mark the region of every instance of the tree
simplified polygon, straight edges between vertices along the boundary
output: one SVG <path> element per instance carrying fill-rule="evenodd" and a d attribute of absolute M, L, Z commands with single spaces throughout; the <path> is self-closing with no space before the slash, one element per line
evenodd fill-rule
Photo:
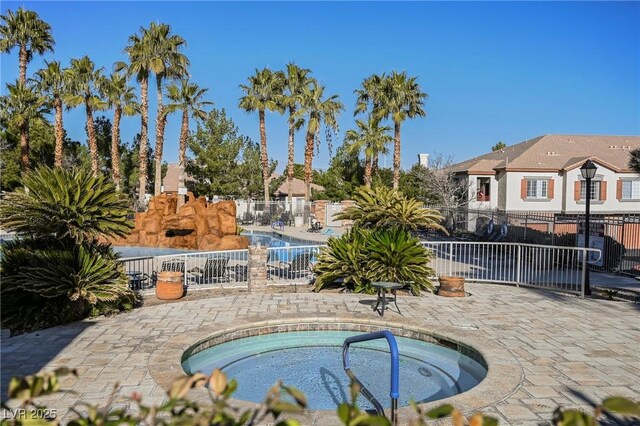
<path fill-rule="evenodd" d="M 182 119 L 179 150 L 179 188 L 184 188 L 187 142 L 189 130 L 189 115 L 197 120 L 204 120 L 206 117 L 206 113 L 203 108 L 213 104 L 213 102 L 202 100 L 208 89 L 200 88 L 196 83 L 191 83 L 186 79 L 182 79 L 179 86 L 173 84 L 167 87 L 169 101 L 173 102 L 166 107 L 166 114 L 172 113 L 178 111 L 182 111 Z M 182 205 L 185 199 L 185 195 L 180 195 L 178 201 L 178 206 Z"/>
<path fill-rule="evenodd" d="M 469 184 L 467 180 L 457 178 L 451 171 L 451 166 L 454 164 L 452 156 L 445 156 L 436 153 L 430 157 L 429 166 L 425 173 L 424 167 L 421 171 L 420 185 L 425 188 L 426 192 L 427 201 L 444 207 L 449 209 L 453 209 L 464 206 L 468 203 L 468 196 Z"/>
<path fill-rule="evenodd" d="M 144 37 L 148 38 L 150 58 L 149 56 L 150 71 L 154 73 L 156 77 L 157 103 L 156 130 L 155 167 L 155 174 L 154 195 L 160 195 L 162 185 L 161 168 L 164 140 L 164 133 L 168 114 L 164 114 L 162 80 L 168 78 L 181 78 L 186 76 L 189 60 L 179 51 L 186 43 L 182 37 L 171 33 L 171 27 L 166 24 L 157 24 L 152 22 Z"/>
<path fill-rule="evenodd" d="M 503 149 L 507 147 L 507 145 L 501 141 L 500 141 L 493 146 L 492 146 L 491 150 L 494 151 L 498 151 Z"/>
<path fill-rule="evenodd" d="M 339 100 L 338 95 L 333 95 L 325 99 L 324 96 L 324 87 L 315 81 L 303 88 L 301 96 L 301 109 L 296 113 L 298 118 L 306 117 L 307 125 L 305 152 L 305 200 L 309 202 L 311 195 L 312 171 L 312 163 L 314 152 L 314 147 L 320 143 L 320 129 L 323 124 L 325 128 L 325 136 L 327 144 L 331 150 L 331 140 L 332 132 L 337 132 L 338 128 L 338 124 L 337 120 L 340 113 L 344 108 L 343 104 Z"/>
<path fill-rule="evenodd" d="M 260 70 L 256 69 L 255 75 L 248 77 L 249 84 L 239 86 L 245 94 L 239 101 L 239 107 L 247 112 L 251 112 L 258 111 L 259 117 L 261 160 L 261 164 L 263 183 L 264 198 L 265 202 L 269 202 L 269 182 L 270 178 L 268 153 L 267 152 L 267 138 L 265 122 L 265 114 L 266 110 L 282 112 L 281 101 L 284 81 L 281 73 L 275 73 L 267 68 Z"/>
<path fill-rule="evenodd" d="M 114 114 L 111 144 L 111 166 L 113 174 L 113 180 L 118 191 L 121 190 L 122 183 L 120 165 L 120 121 L 123 114 L 129 116 L 139 113 L 139 106 L 132 87 L 128 85 L 126 74 L 119 72 L 114 72 L 109 78 L 105 80 L 102 87 L 102 91 L 108 103 L 109 107 L 114 109 Z"/>
<path fill-rule="evenodd" d="M 296 119 L 295 114 L 302 101 L 302 94 L 303 88 L 309 85 L 314 80 L 308 75 L 312 72 L 308 69 L 300 68 L 294 63 L 288 63 L 286 69 L 286 73 L 284 77 L 284 88 L 283 105 L 288 108 L 289 114 L 288 125 L 289 125 L 288 148 L 287 180 L 288 184 L 288 203 L 292 204 L 292 183 L 294 175 L 294 143 L 295 131 L 300 129 L 305 122 L 301 119 Z"/>
<path fill-rule="evenodd" d="M 390 75 L 382 79 L 382 86 L 380 95 L 381 99 L 377 112 L 374 107 L 373 114 L 375 118 L 391 118 L 394 124 L 394 145 L 393 168 L 393 188 L 397 190 L 400 178 L 401 150 L 401 125 L 407 118 L 424 117 L 426 113 L 423 108 L 424 101 L 428 95 L 421 90 L 416 77 L 410 77 L 404 72 L 400 73 L 393 71 Z"/>
<path fill-rule="evenodd" d="M 220 110 L 213 109 L 206 117 L 203 123 L 189 138 L 188 142 L 190 150 L 194 153 L 194 159 L 187 162 L 186 172 L 193 179 L 187 183 L 188 188 L 197 195 L 239 196 L 244 197 L 256 195 L 253 191 L 263 186 L 259 170 L 261 161 L 259 149 L 250 139 L 239 134 L 238 128 L 231 119 L 227 117 L 224 109 Z M 275 163 L 271 162 L 269 172 L 275 170 Z"/>
<path fill-rule="evenodd" d="M 0 26 L 0 51 L 4 53 L 9 53 L 15 47 L 19 47 L 19 82 L 26 85 L 27 64 L 32 60 L 34 53 L 41 55 L 48 51 L 53 51 L 53 47 L 55 43 L 53 38 L 50 25 L 41 19 L 35 11 L 24 10 L 21 6 L 14 14 L 10 9 L 6 15 L 1 15 L 0 19 L 5 22 Z"/>
<path fill-rule="evenodd" d="M 314 171 L 314 181 L 326 189 L 322 192 L 312 194 L 314 199 L 327 199 L 333 201 L 338 201 L 350 199 L 357 188 L 363 184 L 363 165 L 359 157 L 358 153 L 351 152 L 343 145 L 336 150 L 336 154 L 332 157 L 329 168 L 324 172 Z"/>
<path fill-rule="evenodd" d="M 15 84 L 7 84 L 8 94 L 0 99 L 0 103 L 2 114 L 6 116 L 3 121 L 15 124 L 19 131 L 20 137 L 20 161 L 22 173 L 30 169 L 29 144 L 29 126 L 31 121 L 36 120 L 43 120 L 44 114 L 48 113 L 47 99 L 39 94 L 31 87 L 17 80 Z"/>
<path fill-rule="evenodd" d="M 64 130 L 63 121 L 63 109 L 64 103 L 62 99 L 67 94 L 68 78 L 68 72 L 62 68 L 60 62 L 57 61 L 45 62 L 46 67 L 36 72 L 36 83 L 39 90 L 43 93 L 49 95 L 52 99 L 52 105 L 55 111 L 55 159 L 54 163 L 56 167 L 61 167 L 63 159 Z"/>
<path fill-rule="evenodd" d="M 98 152 L 95 133 L 93 123 L 93 112 L 96 110 L 101 110 L 105 108 L 106 104 L 101 98 L 100 89 L 103 77 L 102 72 L 102 68 L 96 69 L 94 63 L 87 55 L 79 59 L 72 59 L 68 73 L 69 81 L 69 92 L 65 98 L 68 105 L 74 107 L 84 103 L 86 116 L 86 128 L 91 159 L 91 169 L 96 177 L 99 172 L 99 163 Z"/>
<path fill-rule="evenodd" d="M 628 164 L 631 169 L 638 173 L 640 173 L 640 148 L 631 151 L 630 154 L 629 162 Z"/>
<path fill-rule="evenodd" d="M 357 130 L 348 130 L 345 135 L 345 142 L 349 151 L 358 155 L 361 150 L 365 152 L 364 185 L 370 189 L 372 180 L 372 176 L 373 158 L 377 158 L 379 154 L 387 152 L 387 144 L 391 142 L 392 138 L 388 133 L 391 127 L 385 126 L 380 127 L 379 119 L 377 120 L 370 115 L 367 121 L 356 120 Z"/>

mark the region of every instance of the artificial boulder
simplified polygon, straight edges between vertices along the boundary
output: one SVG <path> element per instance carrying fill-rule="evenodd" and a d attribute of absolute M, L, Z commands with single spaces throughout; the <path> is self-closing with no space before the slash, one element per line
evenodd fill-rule
<path fill-rule="evenodd" d="M 127 238 L 111 241 L 116 245 L 129 245 L 206 250 L 225 250 L 244 249 L 248 247 L 248 238 L 236 235 L 236 206 L 234 201 L 222 201 L 215 203 L 208 203 L 204 197 L 195 198 L 191 192 L 187 197 L 189 201 L 177 209 L 177 194 L 162 194 L 150 199 L 147 212 L 135 213 L 134 228 Z"/>

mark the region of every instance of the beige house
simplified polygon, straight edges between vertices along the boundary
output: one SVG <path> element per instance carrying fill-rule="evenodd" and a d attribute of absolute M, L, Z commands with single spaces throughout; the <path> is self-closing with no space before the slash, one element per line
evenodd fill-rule
<path fill-rule="evenodd" d="M 292 201 L 295 203 L 300 201 L 304 201 L 305 189 L 305 183 L 302 179 L 294 178 L 292 180 Z M 277 199 L 287 199 L 288 195 L 288 183 L 286 179 L 277 189 L 274 194 Z M 323 186 L 311 183 L 311 187 L 312 191 L 324 191 L 325 189 Z"/>
<path fill-rule="evenodd" d="M 595 213 L 640 213 L 640 176 L 628 167 L 631 150 L 640 148 L 640 136 L 562 135 L 545 135 L 456 164 L 451 167 L 458 179 L 464 180 L 468 188 L 469 208 L 481 208 L 515 211 L 537 211 L 571 213 L 583 213 L 585 208 L 586 186 L 579 169 L 589 158 L 599 167 L 591 188 L 591 210 Z"/>

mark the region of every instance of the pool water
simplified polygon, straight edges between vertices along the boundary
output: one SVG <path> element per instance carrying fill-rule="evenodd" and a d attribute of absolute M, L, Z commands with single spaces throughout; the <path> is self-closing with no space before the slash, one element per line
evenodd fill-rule
<path fill-rule="evenodd" d="M 314 331 L 277 333 L 240 339 L 217 345 L 189 357 L 183 363 L 184 370 L 188 373 L 202 372 L 209 375 L 215 368 L 221 368 L 229 378 L 234 378 L 239 382 L 234 398 L 260 403 L 268 390 L 279 379 L 303 391 L 307 396 L 310 409 L 332 410 L 341 403 L 349 401 L 349 380 L 342 366 L 342 344 L 346 338 L 361 333 L 348 331 Z M 459 352 L 434 344 L 396 336 L 400 355 L 400 406 L 408 406 L 410 399 L 420 403 L 441 399 L 461 393 L 475 386 L 485 377 L 487 370 L 477 362 Z M 390 384 L 390 357 L 387 343 L 384 339 L 354 344 L 350 346 L 350 363 L 353 372 L 385 408 L 390 406 L 389 388 Z M 357 401 L 361 409 L 372 409 L 370 404 L 362 395 Z"/>
<path fill-rule="evenodd" d="M 248 238 L 250 245 L 255 245 L 259 243 L 263 246 L 270 247 L 285 247 L 294 246 L 313 245 L 318 244 L 315 242 L 302 240 L 274 233 L 255 232 L 247 231 L 242 234 L 242 235 Z"/>

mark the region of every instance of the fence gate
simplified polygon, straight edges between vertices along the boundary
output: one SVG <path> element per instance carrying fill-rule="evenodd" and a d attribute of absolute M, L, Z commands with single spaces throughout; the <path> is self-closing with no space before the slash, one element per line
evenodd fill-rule
<path fill-rule="evenodd" d="M 334 215 L 342 211 L 342 205 L 339 203 L 330 203 L 326 205 L 325 216 L 325 222 L 327 226 L 341 226 L 341 220 L 334 220 Z"/>

